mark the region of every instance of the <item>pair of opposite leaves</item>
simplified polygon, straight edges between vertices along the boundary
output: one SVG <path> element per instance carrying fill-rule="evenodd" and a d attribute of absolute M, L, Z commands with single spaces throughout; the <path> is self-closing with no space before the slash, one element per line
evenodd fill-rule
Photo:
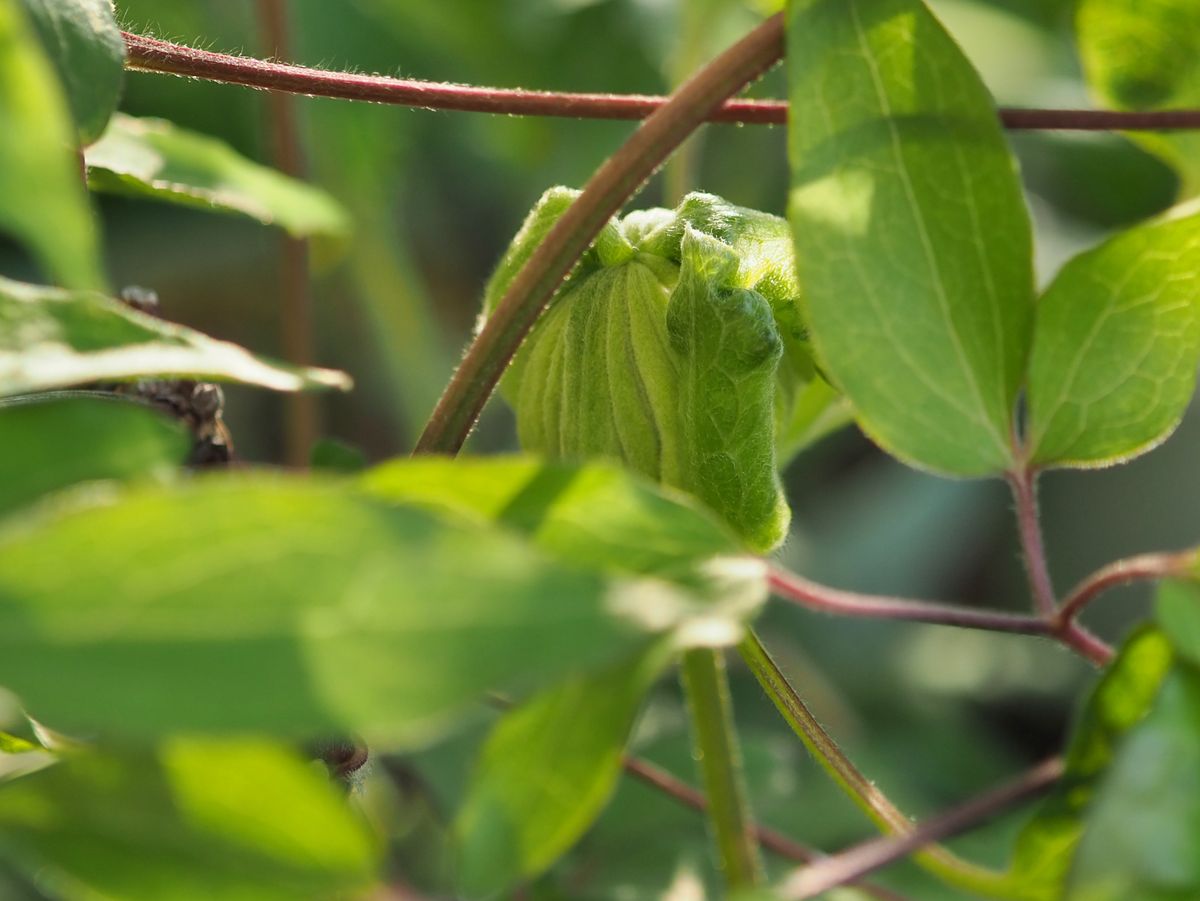
<path fill-rule="evenodd" d="M 791 232 L 784 219 L 731 205 L 712 195 L 690 194 L 676 210 L 657 209 L 635 212 L 608 223 L 520 349 L 501 386 L 516 411 L 521 446 L 554 458 L 612 457 L 657 481 L 694 494 L 723 517 L 753 551 L 768 552 L 786 536 L 790 515 L 778 478 L 778 461 L 842 420 L 838 397 L 815 372 L 799 307 L 799 287 L 794 276 Z M 528 258 L 579 192 L 555 187 L 536 204 L 500 264 L 485 293 L 485 314 L 490 314 Z"/>

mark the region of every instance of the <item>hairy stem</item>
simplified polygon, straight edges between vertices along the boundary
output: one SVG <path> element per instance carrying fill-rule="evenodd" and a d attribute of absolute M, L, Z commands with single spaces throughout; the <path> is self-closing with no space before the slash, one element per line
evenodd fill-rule
<path fill-rule="evenodd" d="M 1139 581 L 1164 579 L 1184 575 L 1194 566 L 1197 556 L 1195 552 L 1153 553 L 1140 555 L 1108 564 L 1085 579 L 1067 594 L 1057 615 L 1059 623 L 1064 626 L 1076 619 L 1091 602 L 1109 589 Z"/>
<path fill-rule="evenodd" d="M 288 93 L 407 106 L 416 108 L 551 117 L 637 120 L 646 118 L 668 101 L 660 96 L 549 92 L 470 86 L 324 70 L 203 50 L 126 32 L 127 68 L 136 71 L 170 74 Z M 1008 129 L 1101 131 L 1116 130 L 1187 130 L 1200 128 L 1200 110 L 1183 109 L 1136 112 L 1077 109 L 1006 109 L 999 110 L 1000 119 Z M 705 115 L 705 121 L 765 125 L 784 124 L 787 119 L 787 102 L 778 100 L 732 100 L 719 105 Z"/>
<path fill-rule="evenodd" d="M 916 827 L 846 756 L 804 703 L 755 634 L 751 632 L 738 648 L 742 656 L 764 691 L 816 761 L 883 833 L 907 837 Z M 913 858 L 922 866 L 943 881 L 960 889 L 989 897 L 1011 897 L 1011 888 L 1005 875 L 963 860 L 945 848 L 935 845 L 920 852 Z"/>
<path fill-rule="evenodd" d="M 437 405 L 417 445 L 417 453 L 454 453 L 462 446 L 510 359 L 556 290 L 603 227 L 665 159 L 722 102 L 745 87 L 778 61 L 783 51 L 783 18 L 781 13 L 771 17 L 694 76 L 638 128 L 628 141 L 600 167 L 565 214 L 560 218 L 513 281 L 509 289 L 472 344 Z"/>
<path fill-rule="evenodd" d="M 1055 617 L 1058 604 L 1049 573 L 1039 515 L 1036 490 L 1036 474 L 1028 468 L 1023 468 L 1008 476 L 1013 493 L 1022 554 L 1036 608 L 1044 618 L 1051 621 Z"/>
<path fill-rule="evenodd" d="M 694 741 L 694 755 L 697 759 L 708 799 L 707 810 L 726 885 L 730 891 L 756 886 L 762 881 L 763 871 L 757 843 L 752 828 L 742 780 L 740 751 L 732 718 L 732 707 L 722 651 L 707 649 L 695 649 L 685 653 L 682 664 L 682 677 L 690 710 Z"/>
<path fill-rule="evenodd" d="M 1062 776 L 1064 767 L 1061 758 L 1053 758 L 1038 765 L 1011 782 L 989 791 L 959 806 L 923 822 L 904 835 L 876 839 L 862 844 L 845 852 L 826 858 L 798 871 L 785 882 L 780 891 L 781 897 L 794 901 L 813 898 L 829 890 L 861 878 L 930 844 L 956 835 L 982 824 L 1014 805 L 1044 792 Z"/>

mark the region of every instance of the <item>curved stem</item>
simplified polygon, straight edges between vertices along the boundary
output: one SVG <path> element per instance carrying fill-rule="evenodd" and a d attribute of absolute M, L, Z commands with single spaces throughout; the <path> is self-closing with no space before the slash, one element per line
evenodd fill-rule
<path fill-rule="evenodd" d="M 751 632 L 739 646 L 740 653 L 764 691 L 815 759 L 882 832 L 887 834 L 905 836 L 913 832 L 916 827 L 846 756 L 804 703 L 755 634 Z M 964 890 L 989 897 L 1008 898 L 1013 897 L 1013 888 L 1006 875 L 963 860 L 944 847 L 935 844 L 914 856 L 915 861 L 946 883 Z"/>
<path fill-rule="evenodd" d="M 732 720 L 732 704 L 722 651 L 697 648 L 684 654 L 682 665 L 682 676 L 690 709 L 696 758 L 706 787 L 708 814 L 726 886 L 731 892 L 754 887 L 762 881 L 763 871 L 757 843 L 751 827 L 741 770 L 741 756 Z"/>
<path fill-rule="evenodd" d="M 1087 605 L 1109 589 L 1138 581 L 1171 578 L 1185 574 L 1196 563 L 1197 555 L 1194 551 L 1175 553 L 1153 553 L 1140 555 L 1108 564 L 1086 578 L 1067 594 L 1058 615 L 1058 622 L 1065 626 L 1079 616 Z"/>
<path fill-rule="evenodd" d="M 203 50 L 126 32 L 127 68 L 136 71 L 170 74 L 297 94 L 434 109 L 534 116 L 636 120 L 648 117 L 667 101 L 660 96 L 549 92 L 469 86 L 330 71 Z M 1083 131 L 1135 130 L 1188 130 L 1200 128 L 1200 110 L 1117 111 L 1078 109 L 1006 109 L 998 110 L 1002 123 L 1011 130 L 1060 130 Z M 744 124 L 775 125 L 787 122 L 787 102 L 778 100 L 734 100 L 721 104 L 705 115 L 706 121 Z"/>
<path fill-rule="evenodd" d="M 711 112 L 777 62 L 783 52 L 783 17 L 776 13 L 708 65 L 643 122 L 626 143 L 596 171 L 574 203 L 558 221 L 525 264 L 467 352 L 433 412 L 417 446 L 417 453 L 454 453 L 461 447 L 508 363 L 559 285 L 605 225 L 679 144 L 700 125 Z"/>
<path fill-rule="evenodd" d="M 1050 620 L 1055 617 L 1058 604 L 1049 573 L 1039 515 L 1036 491 L 1036 475 L 1030 468 L 1022 468 L 1008 476 L 1013 493 L 1023 558 L 1036 606 L 1043 617 Z"/>

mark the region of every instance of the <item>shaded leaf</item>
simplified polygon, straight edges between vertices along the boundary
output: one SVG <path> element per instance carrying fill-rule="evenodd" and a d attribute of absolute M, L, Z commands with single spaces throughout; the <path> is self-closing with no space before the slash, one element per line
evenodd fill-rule
<path fill-rule="evenodd" d="M 316 769 L 281 748 L 259 741 L 207 741 L 172 739 L 155 752 L 78 752 L 45 770 L 0 787 L 0 856 L 35 880 L 54 899 L 89 901 L 100 897 L 136 901 L 207 901 L 214 898 L 264 901 L 357 894 L 373 883 L 378 849 L 365 827 Z"/>
<path fill-rule="evenodd" d="M 805 315 L 822 368 L 854 404 L 860 425 L 890 453 L 918 467 L 953 475 L 980 476 L 999 472 L 1012 465 L 1011 421 L 1024 366 L 1033 311 L 1032 241 L 1019 181 L 988 92 L 966 58 L 920 0 L 794 0 L 788 11 L 791 189 L 789 208 Z"/>
<path fill-rule="evenodd" d="M 1196 666 L 1200 666 L 1200 586 L 1196 582 L 1166 581 L 1159 586 L 1156 599 L 1156 620 L 1170 640 L 1176 653 Z M 1200 567 L 1192 566 L 1196 571 L 1194 578 L 1200 578 Z"/>
<path fill-rule="evenodd" d="M 164 375 L 238 381 L 284 391 L 321 387 L 350 388 L 350 379 L 343 373 L 320 369 L 302 368 L 266 361 L 233 344 L 211 338 L 186 327 L 164 321 L 97 293 L 43 288 L 0 278 L 0 397 L 92 382 Z"/>
<path fill-rule="evenodd" d="M 35 401 L 0 408 L 0 514 L 11 511 L 50 492 L 79 482 L 106 479 L 127 479 L 165 474 L 177 468 L 186 457 L 190 442 L 179 425 L 151 408 L 101 397 L 79 397 L 66 399 Z"/>
<path fill-rule="evenodd" d="M 1028 381 L 1028 441 L 1035 464 L 1089 466 L 1115 463 L 1148 450 L 1166 438 L 1178 424 L 1194 392 L 1200 348 L 1200 303 L 1196 299 L 1200 274 L 1200 215 L 1195 214 L 1130 229 L 1070 261 L 1047 289 L 1038 306 Z"/>
<path fill-rule="evenodd" d="M 269 225 L 278 225 L 297 237 L 320 235 L 344 237 L 351 227 L 345 210 L 324 191 L 244 158 L 223 142 L 179 127 L 161 119 L 140 119 L 117 113 L 100 140 L 85 151 L 89 185 L 93 190 L 150 198 L 217 211 L 242 214 Z"/>
<path fill-rule="evenodd" d="M 90 144 L 99 137 L 116 108 L 123 83 L 125 52 L 125 44 L 114 16 L 112 0 L 22 0 L 56 68 L 71 108 L 81 144 Z"/>
<path fill-rule="evenodd" d="M 303 736 L 351 729 L 378 743 L 397 745 L 427 740 L 491 690 L 520 694 L 627 654 L 706 611 L 703 604 L 664 583 L 611 578 L 558 564 L 517 536 L 492 528 L 449 523 L 417 510 L 387 507 L 357 495 L 348 483 L 271 476 L 203 478 L 174 490 L 142 490 L 111 505 L 67 513 L 0 543 L 0 683 L 14 691 L 38 720 L 73 734 L 93 730 L 142 736 L 181 731 L 254 731 Z"/>
<path fill-rule="evenodd" d="M 26 246 L 52 279 L 71 288 L 103 288 L 105 280 L 100 260 L 98 233 L 81 180 L 78 160 L 73 150 L 75 138 L 66 103 L 50 62 L 45 58 L 19 0 L 0 0 L 0 229 Z"/>

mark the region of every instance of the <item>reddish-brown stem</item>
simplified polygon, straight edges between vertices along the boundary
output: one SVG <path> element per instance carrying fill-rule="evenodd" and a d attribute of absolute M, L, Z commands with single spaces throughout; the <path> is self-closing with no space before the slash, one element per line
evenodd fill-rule
<path fill-rule="evenodd" d="M 1196 552 L 1150 553 L 1114 562 L 1105 566 L 1086 578 L 1068 593 L 1058 613 L 1058 624 L 1064 626 L 1074 621 L 1091 602 L 1109 589 L 1138 581 L 1171 578 L 1184 574 L 1196 563 Z"/>
<path fill-rule="evenodd" d="M 301 239 L 283 235 L 280 258 L 280 287 L 281 301 L 280 334 L 284 358 L 295 365 L 310 365 L 314 362 L 315 328 L 307 243 Z M 286 93 L 272 92 L 267 97 L 272 161 L 276 168 L 288 175 L 303 179 L 306 173 L 306 164 L 292 96 Z M 307 465 L 311 449 L 319 431 L 317 403 L 313 395 L 301 391 L 286 398 L 285 443 L 285 461 L 290 466 L 299 468 Z M 277 58 L 290 56 L 287 0 L 257 0 L 256 8 L 263 40 L 271 54 Z"/>
<path fill-rule="evenodd" d="M 646 118 L 667 101 L 659 96 L 592 93 L 563 93 L 469 86 L 323 70 L 202 50 L 137 34 L 125 33 L 128 69 L 171 74 L 288 93 L 435 109 L 531 116 L 633 120 Z M 1179 130 L 1200 128 L 1200 110 L 1166 110 L 1135 112 L 1076 109 L 1007 109 L 998 111 L 1003 124 L 1011 130 Z M 706 121 L 745 124 L 775 125 L 787 122 L 787 102 L 778 100 L 729 100 L 708 113 Z"/>
<path fill-rule="evenodd" d="M 791 876 L 778 892 L 782 897 L 794 901 L 811 898 L 860 878 L 927 846 L 978 826 L 1018 803 L 1041 794 L 1061 778 L 1064 768 L 1062 759 L 1054 758 L 1040 764 L 1014 780 L 920 824 L 905 834 L 872 840 L 841 853 L 813 863 Z"/>
<path fill-rule="evenodd" d="M 1026 466 L 1008 475 L 1013 494 L 1022 554 L 1036 606 L 1041 616 L 1051 621 L 1056 613 L 1058 604 L 1049 573 L 1039 515 L 1036 490 L 1036 474 Z"/>

